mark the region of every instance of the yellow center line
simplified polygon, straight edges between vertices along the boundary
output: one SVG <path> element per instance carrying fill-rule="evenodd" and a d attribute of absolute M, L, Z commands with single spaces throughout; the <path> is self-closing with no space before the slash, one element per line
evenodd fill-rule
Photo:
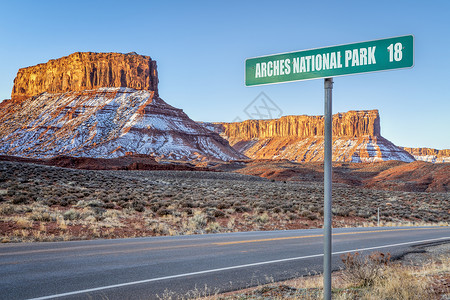
<path fill-rule="evenodd" d="M 163 245 L 159 246 L 154 244 L 163 244 L 165 241 L 143 241 L 127 243 L 114 243 L 103 245 L 94 245 L 90 246 L 88 245 L 76 246 L 52 249 L 45 249 L 0 253 L 0 256 L 13 255 L 19 255 L 50 252 L 56 253 L 58 252 L 78 250 L 92 250 L 96 248 L 108 248 L 110 249 L 105 249 L 99 252 L 87 253 L 80 252 L 71 254 L 65 254 L 65 256 L 83 256 L 108 255 L 124 253 L 145 252 L 151 251 L 166 250 L 186 248 L 204 247 L 213 246 L 221 246 L 239 244 L 264 242 L 288 240 L 307 238 L 323 237 L 323 234 L 317 234 L 315 235 L 294 236 L 288 237 L 272 238 L 224 242 L 191 244 L 171 245 Z M 447 227 L 439 227 L 437 228 L 406 228 L 398 229 L 376 230 L 356 232 L 352 232 L 334 233 L 333 236 L 371 233 L 413 230 L 427 230 L 444 229 Z M 143 244 L 147 244 L 151 247 L 129 249 L 129 245 L 141 245 Z M 116 247 L 114 246 L 127 247 L 124 249 L 111 249 L 111 247 Z M 14 263 L 23 262 L 27 260 L 22 260 Z M 177 242 L 174 240 L 170 242 Z M 6 264 L 12 264 L 10 262 Z M 1 263 L 1 265 L 6 263 Z"/>
<path fill-rule="evenodd" d="M 264 239 L 246 240 L 240 241 L 222 242 L 214 243 L 214 245 L 221 245 L 219 246 L 236 244 L 253 243 L 262 242 L 275 241 L 288 240 L 308 238 L 323 237 L 323 234 L 319 234 L 315 235 L 296 236 L 288 237 L 272 238 Z M 333 233 L 333 236 L 346 235 L 361 234 L 370 233 L 389 232 L 396 231 L 419 230 L 426 230 L 445 229 L 445 227 L 440 227 L 438 228 L 407 228 L 397 229 L 377 230 L 365 231 L 353 232 Z"/>
<path fill-rule="evenodd" d="M 208 243 L 204 243 L 202 244 L 193 244 L 170 246 L 154 247 L 140 248 L 132 249 L 110 250 L 97 252 L 83 253 L 64 254 L 63 258 L 74 257 L 79 257 L 100 256 L 109 255 L 128 254 L 132 253 L 157 251 L 166 250 L 172 250 L 184 248 L 203 247 L 211 246 L 214 244 Z M 0 266 L 5 265 L 9 265 L 32 262 L 43 261 L 52 261 L 59 257 L 52 256 L 52 257 L 37 258 L 29 259 L 25 259 L 0 263 Z"/>
<path fill-rule="evenodd" d="M 59 248 L 29 250 L 15 251 L 12 249 L 10 249 L 10 252 L 0 253 L 0 256 L 16 255 L 33 254 L 38 253 L 57 252 L 61 252 L 68 251 L 72 252 L 75 250 L 92 250 L 98 248 L 109 248 L 113 246 L 116 247 L 126 247 L 138 245 L 142 245 L 149 244 L 147 245 L 165 244 L 170 243 L 179 242 L 179 240 L 169 240 L 151 241 L 145 240 L 147 241 L 125 242 L 127 243 L 121 242 L 111 242 L 107 244 L 92 245 L 86 244 L 88 245 L 82 245 L 76 246 L 72 245 Z M 163 247 L 169 247 L 168 245 Z"/>

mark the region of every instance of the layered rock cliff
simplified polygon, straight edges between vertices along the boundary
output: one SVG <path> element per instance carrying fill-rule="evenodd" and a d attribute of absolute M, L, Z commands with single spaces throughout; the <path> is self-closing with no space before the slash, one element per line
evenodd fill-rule
<path fill-rule="evenodd" d="M 47 158 L 63 155 L 79 157 L 110 158 L 119 157 L 128 154 L 145 154 L 161 158 L 187 160 L 199 160 L 203 159 L 224 160 L 242 159 L 246 157 L 235 150 L 223 138 L 193 121 L 181 110 L 169 105 L 151 91 L 126 88 L 98 88 L 100 89 L 61 93 L 43 93 L 20 102 L 7 101 L 0 104 L 0 154 L 5 155 L 35 158 Z"/>
<path fill-rule="evenodd" d="M 243 140 L 283 137 L 292 137 L 305 138 L 324 135 L 324 116 L 312 116 L 300 115 L 298 116 L 285 116 L 278 119 L 266 120 L 247 120 L 242 122 L 226 123 L 216 123 L 219 132 L 230 140 L 238 139 Z M 346 113 L 340 113 L 333 115 L 333 123 L 332 128 L 334 137 L 380 136 L 380 120 L 378 110 L 368 110 L 366 111 L 350 111 Z"/>
<path fill-rule="evenodd" d="M 158 76 L 155 62 L 150 57 L 138 55 L 134 52 L 129 54 L 88 52 L 74 54 L 31 67 L 20 69 L 15 80 L 11 100 L 0 102 L 0 154 L 36 158 L 48 158 L 61 155 L 81 157 L 112 158 L 130 154 L 144 154 L 162 158 L 189 160 L 230 160 L 248 158 L 230 146 L 228 142 L 216 133 L 193 121 L 180 109 L 171 106 L 158 97 Z"/>
<path fill-rule="evenodd" d="M 441 163 L 450 162 L 450 149 L 446 149 L 440 150 L 429 148 L 416 148 L 402 147 L 402 149 L 403 149 L 412 155 L 413 155 L 416 160 L 431 162 L 436 163 Z"/>
<path fill-rule="evenodd" d="M 268 120 L 250 120 L 232 123 L 214 123 L 213 126 L 220 135 L 229 141 L 234 148 L 249 157 L 256 159 L 287 159 L 293 161 L 322 161 L 324 144 L 324 116 L 286 116 L 278 119 Z M 365 111 L 350 111 L 346 113 L 340 113 L 333 115 L 333 160 L 348 162 L 368 162 L 386 160 L 398 160 L 410 162 L 415 160 L 410 154 L 396 146 L 381 136 L 379 110 L 367 110 Z"/>
<path fill-rule="evenodd" d="M 156 62 L 148 56 L 139 55 L 133 52 L 128 54 L 114 53 L 77 52 L 65 57 L 48 61 L 48 62 L 25 68 L 20 68 L 14 81 L 14 85 L 11 96 L 12 101 L 20 101 L 38 95 L 44 92 L 53 93 L 63 93 L 71 91 L 75 91 L 90 90 L 102 87 L 128 87 L 137 90 L 146 90 L 153 91 L 158 97 L 158 78 Z"/>

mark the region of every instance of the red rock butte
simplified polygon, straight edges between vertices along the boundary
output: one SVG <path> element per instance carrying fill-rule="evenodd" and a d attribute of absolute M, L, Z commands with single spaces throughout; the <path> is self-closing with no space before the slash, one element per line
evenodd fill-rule
<path fill-rule="evenodd" d="M 264 120 L 249 120 L 241 122 L 229 123 L 216 123 L 216 127 L 220 127 L 218 131 L 232 140 L 236 139 L 243 140 L 280 137 L 293 137 L 304 138 L 324 135 L 324 120 L 323 116 L 311 116 L 301 115 L 299 116 L 285 116 L 278 119 Z M 381 136 L 380 129 L 380 119 L 378 110 L 367 110 L 363 111 L 351 111 L 344 113 L 340 113 L 333 115 L 333 137 L 339 137 L 377 136 Z"/>
<path fill-rule="evenodd" d="M 156 96 L 158 96 L 158 78 L 156 61 L 153 60 L 148 56 L 139 55 L 133 52 L 127 54 L 117 53 L 76 52 L 68 56 L 57 59 L 49 60 L 48 62 L 25 68 L 19 69 L 15 79 L 11 97 L 12 101 L 21 101 L 44 92 L 55 93 L 63 93 L 71 91 L 78 91 L 94 89 L 101 87 L 128 87 L 137 90 L 147 90 L 154 91 Z"/>

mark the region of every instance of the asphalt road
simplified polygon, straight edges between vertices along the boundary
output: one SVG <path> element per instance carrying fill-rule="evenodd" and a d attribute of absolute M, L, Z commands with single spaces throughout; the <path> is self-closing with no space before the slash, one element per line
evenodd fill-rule
<path fill-rule="evenodd" d="M 205 290 L 205 286 L 213 293 L 234 290 L 268 282 L 282 280 L 322 271 L 323 245 L 322 229 L 238 233 L 172 237 L 158 237 L 127 239 L 21 244 L 0 244 L 0 299 L 155 299 L 169 293 L 184 294 L 193 290 Z M 392 228 L 345 228 L 333 230 L 333 264 L 335 269 L 339 266 L 341 254 L 354 251 L 369 253 L 373 251 L 389 252 L 393 255 L 400 255 L 415 245 L 435 242 L 450 241 L 450 227 L 394 227 Z"/>

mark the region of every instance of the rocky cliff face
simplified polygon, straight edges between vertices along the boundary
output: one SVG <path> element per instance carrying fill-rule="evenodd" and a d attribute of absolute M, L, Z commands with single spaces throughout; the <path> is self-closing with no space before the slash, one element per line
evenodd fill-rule
<path fill-rule="evenodd" d="M 129 54 L 88 52 L 74 54 L 31 67 L 20 69 L 15 80 L 11 100 L 0 103 L 0 154 L 36 158 L 48 158 L 61 155 L 81 157 L 112 158 L 130 154 L 144 154 L 167 159 L 198 160 L 204 159 L 215 160 L 229 160 L 246 158 L 216 133 L 193 121 L 180 109 L 171 106 L 158 97 L 158 78 L 156 64 L 150 57 L 138 55 L 134 52 Z"/>
<path fill-rule="evenodd" d="M 45 63 L 30 67 L 20 69 L 14 81 L 14 85 L 11 96 L 11 99 L 17 102 L 40 94 L 44 92 L 53 93 L 63 93 L 71 91 L 75 91 L 90 90 L 102 87 L 128 87 L 137 90 L 146 90 L 153 91 L 158 97 L 158 78 L 156 62 L 148 56 L 139 55 L 133 52 L 128 54 L 114 53 L 77 52 L 62 58 L 51 60 Z"/>
<path fill-rule="evenodd" d="M 169 105 L 151 91 L 126 88 L 99 88 L 101 89 L 61 93 L 44 93 L 27 99 L 19 103 L 10 100 L 0 104 L 0 154 L 36 158 L 48 158 L 60 155 L 80 157 L 113 158 L 131 154 L 145 154 L 161 158 L 187 160 L 199 160 L 203 159 L 222 160 L 242 159 L 246 157 L 235 150 L 220 136 L 193 121 L 181 110 Z"/>
<path fill-rule="evenodd" d="M 293 161 L 322 161 L 324 144 L 324 116 L 288 116 L 272 120 L 250 120 L 233 123 L 213 123 L 216 132 L 229 141 L 234 148 L 249 157 L 256 159 L 287 159 Z M 410 154 L 396 146 L 381 136 L 380 127 L 380 118 L 377 110 L 369 110 L 365 111 L 350 111 L 346 113 L 340 113 L 333 115 L 333 160 L 347 162 L 367 162 L 387 160 L 398 160 L 410 162 L 415 160 Z"/>
<path fill-rule="evenodd" d="M 324 135 L 324 120 L 323 116 L 311 116 L 302 115 L 298 116 L 285 116 L 278 119 L 266 120 L 249 120 L 241 122 L 227 123 L 216 123 L 217 130 L 223 135 L 231 140 L 235 139 L 244 140 L 283 137 L 290 137 L 305 138 Z M 378 110 L 369 110 L 367 111 L 350 111 L 346 113 L 340 113 L 333 115 L 333 137 L 380 136 L 380 120 Z"/>
<path fill-rule="evenodd" d="M 402 147 L 402 149 L 413 155 L 416 160 L 425 161 L 435 163 L 441 163 L 450 162 L 450 149 L 446 149 L 440 150 L 428 148 L 414 148 Z"/>

